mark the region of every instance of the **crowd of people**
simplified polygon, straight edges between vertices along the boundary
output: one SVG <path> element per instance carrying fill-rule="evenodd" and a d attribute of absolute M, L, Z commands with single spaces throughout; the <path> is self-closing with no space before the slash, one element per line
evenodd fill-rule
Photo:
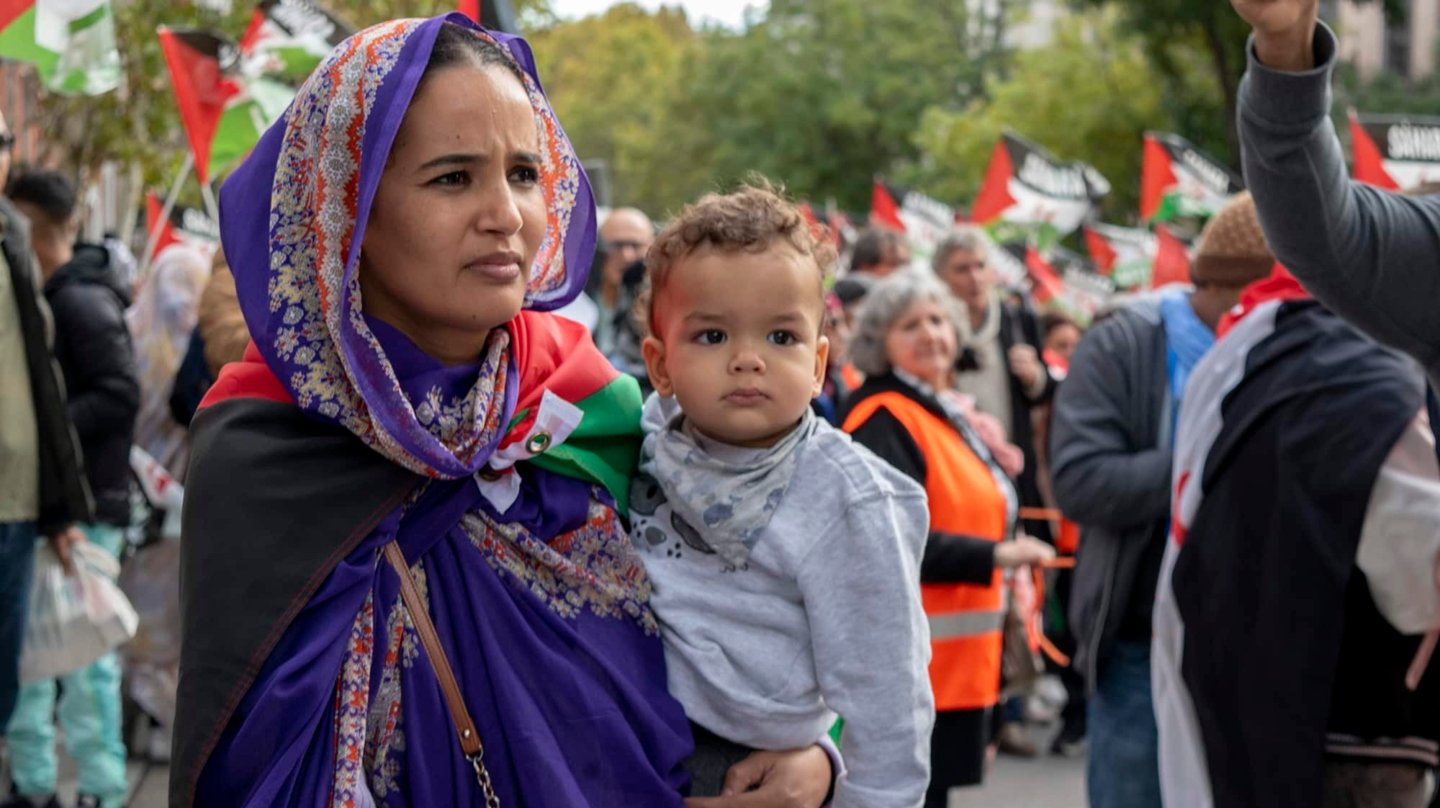
<path fill-rule="evenodd" d="M 1428 315 L 1440 275 L 1440 202 L 1351 184 L 1327 113 L 1336 42 L 1310 0 L 1232 0 L 1255 31 L 1239 110 L 1248 186 L 1203 226 L 1186 284 L 1134 294 L 1084 325 L 999 282 L 984 229 L 959 225 L 919 259 L 902 233 L 874 227 L 839 245 L 765 180 L 700 198 L 657 227 L 636 208 L 598 214 L 579 161 L 544 95 L 528 44 L 453 16 L 373 25 L 334 50 L 220 191 L 220 248 L 170 244 L 137 274 L 125 249 L 76 241 L 84 211 L 65 175 L 0 164 L 0 483 L 0 721 L 11 786 L 4 808 L 57 807 L 57 723 L 79 772 L 79 806 L 126 805 L 126 694 L 152 725 L 149 755 L 170 764 L 171 805 L 864 806 L 971 805 L 997 754 L 1088 756 L 1085 801 L 1094 808 L 1434 806 L 1440 739 L 1440 471 L 1434 431 L 1440 336 Z M 124 560 L 162 591 L 136 643 L 58 676 L 19 680 L 34 570 L 50 558 L 75 575 L 81 544 Z M 138 457 L 185 490 L 177 544 L 135 484 Z M 1037 720 L 1058 724 L 1047 751 L 1030 731 Z"/>

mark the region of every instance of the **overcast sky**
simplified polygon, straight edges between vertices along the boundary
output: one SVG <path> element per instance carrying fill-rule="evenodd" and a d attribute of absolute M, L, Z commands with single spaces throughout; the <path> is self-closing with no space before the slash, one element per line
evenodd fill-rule
<path fill-rule="evenodd" d="M 708 20 L 732 27 L 739 27 L 742 23 L 746 5 L 763 5 L 763 0 L 663 0 L 635 0 L 641 7 L 653 9 L 663 5 L 684 7 L 693 25 Z M 576 18 L 598 13 L 615 4 L 617 0 L 552 0 L 552 7 L 559 16 L 566 18 Z"/>

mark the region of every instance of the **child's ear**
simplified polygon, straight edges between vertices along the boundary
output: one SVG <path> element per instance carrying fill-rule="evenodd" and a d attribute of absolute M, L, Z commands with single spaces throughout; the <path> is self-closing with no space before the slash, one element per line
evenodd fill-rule
<path fill-rule="evenodd" d="M 822 392 L 825 379 L 825 374 L 828 362 L 828 356 L 830 345 L 828 337 L 822 336 L 817 340 L 816 360 L 812 393 L 812 398 L 818 397 Z"/>
<path fill-rule="evenodd" d="M 643 339 L 641 346 L 642 354 L 647 370 L 651 384 L 657 393 L 664 397 L 673 396 L 674 392 L 673 384 L 665 360 L 665 347 L 663 342 L 651 334 Z"/>

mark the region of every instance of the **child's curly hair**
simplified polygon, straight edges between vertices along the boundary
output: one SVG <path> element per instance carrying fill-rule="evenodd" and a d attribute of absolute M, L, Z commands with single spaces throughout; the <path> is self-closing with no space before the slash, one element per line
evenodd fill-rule
<path fill-rule="evenodd" d="M 814 259 L 819 275 L 816 301 L 821 301 L 826 277 L 837 259 L 836 249 L 824 238 L 825 227 L 811 225 L 797 206 L 785 198 L 783 189 L 762 178 L 753 178 L 729 194 L 709 193 L 688 206 L 659 233 L 645 258 L 647 276 L 642 298 L 646 325 L 651 333 L 657 333 L 655 299 L 665 287 L 671 271 L 678 262 L 707 247 L 722 251 L 759 253 L 768 249 L 778 240 L 783 239 L 800 254 Z"/>

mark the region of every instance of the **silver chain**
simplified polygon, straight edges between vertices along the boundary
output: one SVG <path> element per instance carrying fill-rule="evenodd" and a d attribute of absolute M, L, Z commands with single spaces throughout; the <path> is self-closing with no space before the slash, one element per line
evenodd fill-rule
<path fill-rule="evenodd" d="M 474 770 L 483 794 L 486 808 L 501 808 L 501 803 L 494 789 L 489 773 L 483 761 L 484 752 L 483 748 L 469 758 Z"/>

